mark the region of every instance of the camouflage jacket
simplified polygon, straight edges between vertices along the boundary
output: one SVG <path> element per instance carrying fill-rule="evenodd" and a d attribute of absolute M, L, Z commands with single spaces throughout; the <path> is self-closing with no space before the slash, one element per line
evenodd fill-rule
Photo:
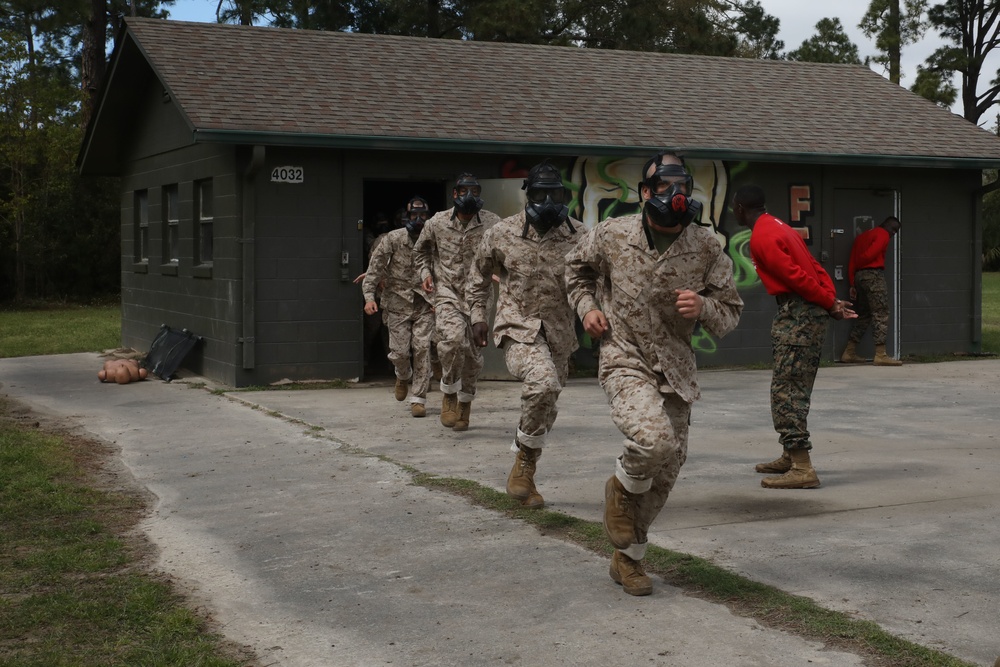
<path fill-rule="evenodd" d="M 487 302 L 491 294 L 492 274 L 500 278 L 499 296 L 493 330 L 495 344 L 499 347 L 505 336 L 522 343 L 533 342 L 543 327 L 546 339 L 552 348 L 568 354 L 578 347 L 575 325 L 575 313 L 568 304 L 565 279 L 565 257 L 585 234 L 586 229 L 580 221 L 570 220 L 576 231 L 572 233 L 565 224 L 550 230 L 542 238 L 530 224 L 524 238 L 525 215 L 523 211 L 502 221 L 485 232 L 475 257 L 474 268 L 470 271 L 465 298 L 471 310 L 471 323 L 487 322 Z"/>
<path fill-rule="evenodd" d="M 431 294 L 432 304 L 451 303 L 464 313 L 469 314 L 465 298 L 465 288 L 469 270 L 472 265 L 475 253 L 484 232 L 501 220 L 496 214 L 482 209 L 464 228 L 453 214 L 454 209 L 447 209 L 436 214 L 427 221 L 414 248 L 420 281 L 432 275 L 435 289 Z"/>
<path fill-rule="evenodd" d="M 380 305 L 382 309 L 401 313 L 408 313 L 418 298 L 425 300 L 426 296 L 422 289 L 413 251 L 414 243 L 405 227 L 390 232 L 379 237 L 379 242 L 375 245 L 362 286 L 365 302 L 374 301 L 378 284 L 384 279 L 384 289 L 380 296 Z"/>
<path fill-rule="evenodd" d="M 732 262 L 711 232 L 697 225 L 689 225 L 662 255 L 649 247 L 641 222 L 641 213 L 607 220 L 594 227 L 567 258 L 566 278 L 570 301 L 581 319 L 591 310 L 602 309 L 611 327 L 601 342 L 600 373 L 602 380 L 610 370 L 623 370 L 654 378 L 662 392 L 673 392 L 690 403 L 700 397 L 694 351 L 690 343 L 696 322 L 683 318 L 675 311 L 676 289 L 690 289 L 703 297 L 704 303 L 699 323 L 709 333 L 720 338 L 737 327 L 743 304 L 734 283 Z M 605 302 L 598 303 L 599 293 Z"/>

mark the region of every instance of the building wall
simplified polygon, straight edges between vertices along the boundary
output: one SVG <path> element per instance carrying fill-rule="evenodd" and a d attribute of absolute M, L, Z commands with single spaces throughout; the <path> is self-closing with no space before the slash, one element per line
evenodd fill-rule
<path fill-rule="evenodd" d="M 363 270 L 362 229 L 365 181 L 440 181 L 444 190 L 460 171 L 471 171 L 484 179 L 519 178 L 538 158 L 457 154 L 416 155 L 398 152 L 267 147 L 252 181 L 246 180 L 250 149 L 193 145 L 169 148 L 154 142 L 147 145 L 155 154 L 133 159 L 124 182 L 122 224 L 123 341 L 134 348 L 147 349 L 161 323 L 190 330 L 206 339 L 185 365 L 194 371 L 236 386 L 296 380 L 362 377 L 362 295 L 353 279 Z M 851 226 L 849 208 L 876 202 L 876 211 L 898 209 L 904 226 L 899 238 L 898 338 L 902 355 L 978 351 L 979 303 L 973 193 L 980 183 L 977 171 L 834 167 L 788 164 L 758 164 L 691 160 L 709 222 L 734 262 L 737 282 L 746 305 L 739 329 L 719 341 L 701 332 L 693 342 L 702 366 L 770 362 L 771 355 L 769 331 L 775 300 L 765 294 L 748 259 L 748 230 L 738 227 L 727 207 L 733 191 L 742 183 L 755 182 L 766 190 L 770 211 L 807 233 L 811 249 L 832 275 L 845 260 L 841 230 Z M 589 223 L 638 209 L 633 190 L 644 158 L 555 158 L 579 195 L 575 215 Z M 215 197 L 215 259 L 209 271 L 193 263 L 193 196 L 196 180 L 212 178 Z M 162 187 L 177 183 L 181 214 L 181 256 L 175 267 L 152 260 L 161 257 Z M 150 204 L 150 262 L 138 265 L 132 261 L 135 190 L 146 188 Z M 850 323 L 833 323 L 823 357 L 835 359 L 845 343 Z M 281 167 L 302 169 L 301 183 L 282 180 Z M 251 282 L 243 283 L 243 252 L 252 258 Z M 581 336 L 583 365 L 594 359 L 585 336 Z M 244 313 L 241 300 L 251 297 L 254 313 Z M 847 297 L 846 280 L 837 280 L 839 294 Z M 253 237 L 252 248 L 239 241 L 246 236 Z"/>
<path fill-rule="evenodd" d="M 342 153 L 335 151 L 266 147 L 263 162 L 252 184 L 255 200 L 254 258 L 256 290 L 254 322 L 255 362 L 252 368 L 240 369 L 238 384 L 266 384 L 286 379 L 303 380 L 359 377 L 360 354 L 360 307 L 352 280 L 362 269 L 351 252 L 361 236 L 356 224 L 345 218 L 343 203 Z M 341 265 L 341 252 L 349 252 L 347 265 Z"/>
<path fill-rule="evenodd" d="M 978 171 L 799 165 L 730 164 L 727 169 L 737 172 L 730 189 L 752 181 L 766 189 L 769 211 L 796 226 L 807 227 L 812 235 L 811 250 L 834 278 L 838 265 L 846 265 L 844 239 L 833 232 L 843 229 L 850 234 L 850 203 L 857 202 L 857 210 L 869 210 L 871 201 L 886 200 L 875 208 L 886 215 L 893 214 L 893 200 L 903 227 L 890 249 L 887 278 L 898 274 L 898 310 L 891 326 L 898 327 L 899 352 L 903 355 L 980 352 L 980 295 L 978 277 L 980 266 L 974 219 L 980 176 Z M 775 304 L 752 275 L 740 287 L 746 305 L 739 329 L 720 343 L 720 351 L 727 351 L 724 357 L 740 363 L 749 356 L 763 362 L 769 358 L 770 346 L 767 331 Z M 831 322 L 824 353 L 825 359 L 836 359 L 846 343 L 851 323 Z M 806 191 L 810 192 L 810 211 L 801 212 L 802 204 L 792 201 Z M 731 236 L 739 233 L 729 211 L 722 226 Z M 835 281 L 840 298 L 849 298 L 846 277 Z M 879 224 L 885 216 L 877 213 L 873 224 Z M 898 267 L 894 263 L 893 252 L 898 252 Z M 741 349 L 727 352 L 734 344 Z M 890 339 L 890 352 L 896 352 Z"/>
<path fill-rule="evenodd" d="M 240 250 L 238 227 L 240 216 L 239 190 L 232 149 L 195 145 L 132 161 L 123 181 L 121 231 L 122 247 L 122 339 L 125 346 L 147 352 L 162 323 L 177 329 L 186 329 L 204 338 L 186 360 L 185 366 L 198 373 L 230 383 L 235 380 L 234 368 L 238 361 L 238 338 L 240 315 Z M 196 222 L 194 200 L 196 182 L 212 183 L 214 205 L 213 218 L 214 238 L 213 259 L 210 264 L 196 264 L 194 247 Z M 179 200 L 179 257 L 176 263 L 162 262 L 165 231 L 163 193 L 168 186 L 176 186 Z M 146 190 L 148 201 L 148 262 L 135 262 L 134 255 L 136 236 L 136 192 Z"/>

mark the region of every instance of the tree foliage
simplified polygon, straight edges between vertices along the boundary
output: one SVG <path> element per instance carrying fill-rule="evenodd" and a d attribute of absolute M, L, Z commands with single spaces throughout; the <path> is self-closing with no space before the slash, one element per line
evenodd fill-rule
<path fill-rule="evenodd" d="M 265 23 L 275 26 L 442 38 L 637 50 L 770 58 L 777 58 L 783 45 L 777 38 L 779 20 L 767 14 L 756 0 L 359 0 L 352 2 L 333 0 L 219 0 L 216 17 L 222 22 L 250 24 Z"/>
<path fill-rule="evenodd" d="M 1000 46 L 1000 0 L 947 0 L 928 9 L 928 19 L 931 25 L 948 44 L 935 51 L 926 62 L 927 68 L 946 76 L 955 72 L 961 73 L 961 95 L 963 106 L 963 116 L 972 123 L 978 124 L 981 117 L 995 104 L 1000 93 L 1000 71 L 994 72 L 994 78 L 981 90 L 982 79 L 989 74 L 983 71 L 986 57 Z"/>
<path fill-rule="evenodd" d="M 915 83 L 910 87 L 911 91 L 925 98 L 946 109 L 950 109 L 957 98 L 957 89 L 948 77 L 939 70 L 918 65 Z"/>
<path fill-rule="evenodd" d="M 857 46 L 852 42 L 845 32 L 840 20 L 836 18 L 822 18 L 815 26 L 816 34 L 803 42 L 797 49 L 786 54 L 789 60 L 810 62 L 831 63 L 862 64 Z"/>
<path fill-rule="evenodd" d="M 74 168 L 83 132 L 87 101 L 100 82 L 91 81 L 92 90 L 82 88 L 85 23 L 91 18 L 88 14 L 98 3 L 91 0 L 1 0 L 0 5 L 0 300 L 39 297 L 89 296 L 119 289 L 118 184 L 112 179 L 82 181 Z M 115 5 L 103 5 L 103 20 L 110 23 Z M 103 70 L 107 44 L 95 44 Z"/>
<path fill-rule="evenodd" d="M 926 22 L 923 16 L 928 4 L 927 0 L 872 0 L 858 26 L 868 38 L 875 38 L 875 44 L 880 53 L 869 61 L 883 66 L 888 73 L 890 81 L 899 84 L 901 80 L 901 53 L 904 46 L 915 43 L 921 39 L 926 29 Z"/>

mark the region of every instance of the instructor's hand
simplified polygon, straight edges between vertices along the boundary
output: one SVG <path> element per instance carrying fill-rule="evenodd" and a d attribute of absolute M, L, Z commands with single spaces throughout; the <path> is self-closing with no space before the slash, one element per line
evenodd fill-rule
<path fill-rule="evenodd" d="M 854 319 L 858 317 L 857 313 L 850 308 L 852 303 L 844 300 L 836 299 L 832 308 L 828 312 L 835 320 L 850 319 Z"/>
<path fill-rule="evenodd" d="M 479 347 L 486 347 L 488 343 L 488 325 L 484 322 L 477 322 L 472 325 L 473 336 L 475 344 Z"/>
<path fill-rule="evenodd" d="M 429 276 L 422 281 L 422 288 L 426 293 L 430 293 L 434 291 L 434 285 L 432 276 Z"/>
<path fill-rule="evenodd" d="M 365 314 L 372 315 L 378 312 L 378 304 L 374 301 L 370 301 L 365 303 L 364 310 Z"/>
<path fill-rule="evenodd" d="M 585 314 L 582 322 L 585 330 L 592 338 L 600 339 L 609 328 L 609 324 L 603 312 L 597 308 Z"/>

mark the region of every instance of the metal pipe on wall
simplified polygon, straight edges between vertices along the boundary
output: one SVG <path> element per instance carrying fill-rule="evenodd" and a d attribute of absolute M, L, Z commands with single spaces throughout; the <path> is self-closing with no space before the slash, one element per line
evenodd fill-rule
<path fill-rule="evenodd" d="M 242 309 L 241 336 L 239 340 L 242 344 L 242 368 L 246 370 L 255 368 L 255 301 L 256 297 L 255 282 L 255 254 L 254 249 L 256 210 L 256 192 L 254 181 L 265 160 L 265 146 L 255 145 L 252 149 L 251 158 L 243 174 L 242 193 L 242 233 L 240 241 L 242 249 Z"/>

